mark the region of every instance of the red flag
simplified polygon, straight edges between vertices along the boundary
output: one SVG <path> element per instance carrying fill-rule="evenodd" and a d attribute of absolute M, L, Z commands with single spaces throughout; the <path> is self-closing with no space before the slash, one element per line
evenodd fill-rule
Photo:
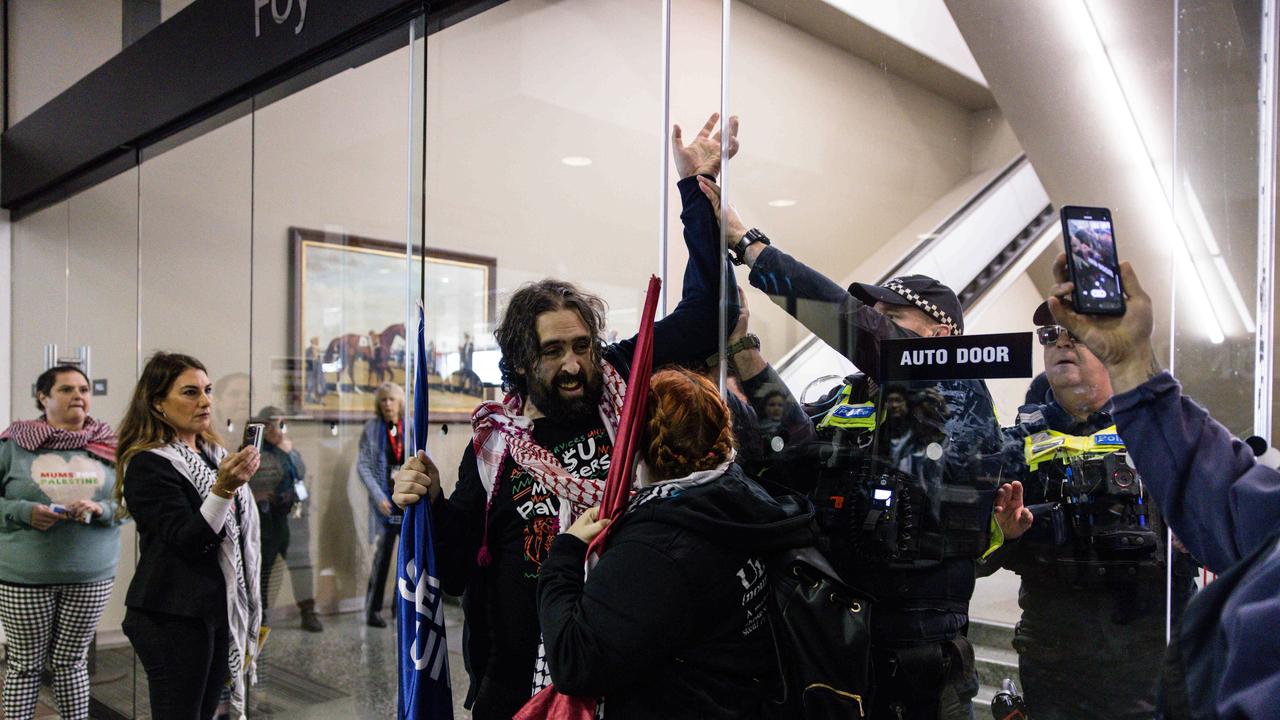
<path fill-rule="evenodd" d="M 646 415 L 653 360 L 653 325 L 661 280 L 652 275 L 649 283 L 618 429 L 611 454 L 611 462 L 604 489 L 600 513 L 601 518 L 613 519 L 625 511 L 629 499 L 634 476 L 634 461 Z M 595 717 L 596 699 L 562 695 L 551 685 L 537 694 L 514 716 L 513 720 L 591 720 Z M 587 558 L 603 553 L 611 524 L 593 540 L 588 549 Z"/>

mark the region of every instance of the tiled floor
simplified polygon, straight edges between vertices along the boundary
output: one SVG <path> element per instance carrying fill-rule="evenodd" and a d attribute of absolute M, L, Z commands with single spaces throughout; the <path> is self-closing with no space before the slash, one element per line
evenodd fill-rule
<path fill-rule="evenodd" d="M 252 690 L 250 716 L 256 718 L 392 720 L 396 714 L 396 651 L 394 628 L 377 629 L 366 626 L 360 613 L 322 617 L 326 631 L 316 634 L 301 631 L 295 619 L 275 625 L 263 654 L 258 685 Z M 100 650 L 92 697 L 115 712 L 94 714 L 98 717 L 150 718 L 146 697 L 145 674 L 139 670 L 134 680 L 132 652 L 127 647 Z M 470 717 L 461 707 L 467 685 L 461 654 L 461 609 L 446 604 L 446 619 L 450 653 L 450 670 L 454 688 L 455 718 Z M 42 694 L 42 707 L 35 718 L 53 718 L 52 699 L 47 688 Z"/>

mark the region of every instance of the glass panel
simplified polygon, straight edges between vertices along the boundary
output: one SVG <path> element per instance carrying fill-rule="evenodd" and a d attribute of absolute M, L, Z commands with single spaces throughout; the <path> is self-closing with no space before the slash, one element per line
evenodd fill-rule
<path fill-rule="evenodd" d="M 68 312 L 69 345 L 64 354 L 75 354 L 80 346 L 88 347 L 88 372 L 97 387 L 90 399 L 90 415 L 115 427 L 124 416 L 138 371 L 137 344 L 138 322 L 138 211 L 139 173 L 136 167 L 69 199 Z M 103 528 L 100 541 L 119 547 L 116 580 L 98 627 L 96 650 L 91 667 L 91 696 L 97 704 L 131 714 L 133 707 L 132 653 L 121 628 L 125 610 L 124 601 L 136 556 L 137 536 L 133 522 L 123 521 L 115 532 Z M 112 498 L 111 492 L 98 492 L 99 499 Z"/>
<path fill-rule="evenodd" d="M 212 427 L 227 447 L 236 448 L 251 410 L 249 383 L 252 297 L 251 228 L 252 211 L 253 121 L 240 106 L 169 144 L 146 151 L 139 169 L 139 211 L 137 324 L 139 369 L 157 351 L 184 353 L 202 361 L 213 384 Z M 149 717 L 149 684 L 141 663 L 135 663 L 135 716 Z M 116 582 L 127 585 L 132 580 L 123 565 Z"/>
<path fill-rule="evenodd" d="M 410 278 L 405 264 L 414 142 L 410 91 L 422 78 L 411 74 L 410 28 L 404 25 L 369 46 L 397 43 L 400 48 L 377 56 L 360 49 L 327 65 L 338 70 L 299 79 L 285 96 L 259 97 L 253 120 L 252 339 L 250 412 L 268 426 L 261 468 L 251 481 L 262 529 L 262 590 L 271 634 L 260 660 L 253 704 L 260 713 L 379 718 L 395 715 L 397 670 L 394 621 L 386 609 L 394 592 L 399 517 L 389 505 L 389 453 L 405 445 L 404 407 L 407 360 L 406 307 Z"/>
<path fill-rule="evenodd" d="M 471 450 L 471 414 L 481 400 L 501 400 L 510 389 L 547 417 L 535 421 L 532 437 L 572 474 L 603 480 L 610 464 L 611 440 L 589 395 L 607 366 L 626 377 L 631 336 L 638 330 L 647 278 L 660 273 L 661 165 L 663 148 L 662 3 L 657 0 L 546 3 L 510 1 L 430 36 L 427 44 L 425 210 L 426 301 L 431 433 L 427 447 L 441 470 L 444 495 L 468 517 L 466 528 L 442 529 L 437 549 L 445 593 L 473 590 L 472 624 L 465 637 L 456 605 L 446 609 L 455 702 L 465 699 L 469 683 L 459 652 L 464 640 L 493 643 L 486 691 L 476 704 L 476 714 L 510 715 L 530 694 L 538 642 L 534 591 L 537 573 L 556 532 L 561 503 L 553 489 L 521 471 L 505 469 L 488 521 L 487 565 L 478 565 L 479 548 L 467 538 L 482 536 L 486 499 Z M 550 278 L 566 281 L 608 304 L 603 326 L 593 334 L 579 327 L 579 313 L 567 312 L 568 327 L 539 325 L 537 318 L 567 317 L 514 300 L 524 285 Z M 659 341 L 661 361 L 706 359 L 716 348 L 670 337 Z M 666 276 L 671 308 L 680 297 L 684 258 L 678 224 L 672 231 L 672 272 Z M 680 121 L 690 135 L 714 108 L 714 83 L 696 111 Z M 511 312 L 518 313 L 505 349 L 494 336 L 499 322 Z M 703 298 L 702 324 L 715 324 L 714 298 Z M 565 340 L 539 355 L 539 341 Z M 672 187 L 672 214 L 679 213 L 679 197 Z M 474 568 L 471 586 L 463 575 Z"/>
<path fill-rule="evenodd" d="M 1273 128 L 1259 126 L 1264 113 L 1274 118 L 1274 92 L 1263 72 L 1275 36 L 1274 5 L 1262 1 L 1230 3 L 1207 0 L 1181 0 L 1177 5 L 1173 207 L 1183 245 L 1175 258 L 1173 356 L 1171 367 L 1187 394 L 1203 406 L 1234 435 L 1244 439 L 1257 434 L 1275 441 L 1267 416 L 1274 392 L 1270 338 L 1258 338 L 1258 330 L 1273 321 L 1275 309 L 1259 282 L 1271 276 L 1274 263 Z M 1174 552 L 1184 562 L 1174 565 L 1173 587 L 1188 588 L 1213 581 L 1222 559 L 1206 556 L 1203 569 L 1187 554 Z M 1189 539 L 1192 552 L 1199 550 Z M 1174 622 L 1180 608 L 1174 607 Z"/>
<path fill-rule="evenodd" d="M 1111 426 L 1099 415 L 1110 395 L 1100 363 L 1072 375 L 1056 364 L 1065 353 L 1088 352 L 1065 337 L 1054 347 L 1032 346 L 1033 368 L 1049 367 L 1048 384 L 1033 392 L 1028 377 L 987 381 L 953 368 L 945 381 L 928 374 L 946 361 L 927 353 L 945 348 L 955 359 L 964 342 L 1052 323 L 1032 319 L 1051 282 L 1048 268 L 1062 247 L 1056 204 L 1103 205 L 1138 197 L 1125 219 L 1134 227 L 1168 204 L 1157 181 L 1135 193 L 1093 179 L 1150 172 L 1152 160 L 1091 165 L 1063 148 L 1098 147 L 1113 154 L 1115 116 L 1082 101 L 1081 118 L 1049 108 L 1102 82 L 1091 74 L 1110 60 L 1100 42 L 1101 30 L 1073 21 L 1050 26 L 1043 8 L 956 3 L 925 3 L 883 5 L 810 1 L 779 3 L 735 0 L 730 3 L 728 112 L 741 119 L 742 150 L 727 163 L 724 184 L 740 223 L 724 222 L 730 248 L 753 227 L 769 238 L 745 249 L 751 272 L 739 271 L 761 353 L 738 352 L 751 371 L 766 361 L 777 367 L 779 382 L 741 382 L 758 418 L 740 445 L 755 450 L 754 468 L 777 493 L 788 488 L 810 495 L 818 509 L 822 548 L 846 581 L 877 598 L 871 630 L 876 716 L 892 716 L 895 703 L 920 714 L 961 715 L 971 701 L 981 716 L 1006 677 L 1024 690 L 1034 718 L 1068 702 L 1082 702 L 1063 716 L 1105 715 L 1111 707 L 1149 707 L 1164 643 L 1165 575 L 1163 527 L 1133 484 L 1078 482 L 1129 471 L 1115 447 L 1041 461 L 1026 456 L 1028 437 L 1051 430 L 1091 440 Z M 1016 479 L 1042 511 L 1025 537 L 1002 545 L 993 522 L 998 488 Z M 940 663 L 957 646 L 974 645 L 977 668 Z M 1134 230 L 1146 258 L 1165 252 Z M 1093 23 L 1084 2 L 1061 12 Z M 1124 96 L 1107 93 L 1107 107 L 1125 109 Z M 1026 530 L 1007 518 L 998 518 L 1012 535 Z"/>
<path fill-rule="evenodd" d="M 1186 250 L 1177 256 L 1173 368 L 1187 393 L 1204 403 L 1214 416 L 1240 438 L 1254 435 L 1255 328 L 1258 249 L 1258 103 L 1261 2 L 1230 3 L 1212 0 L 1182 0 L 1178 5 L 1175 159 L 1173 193 L 1175 215 Z"/>
<path fill-rule="evenodd" d="M 12 267 L 13 318 L 12 323 L 13 345 L 12 357 L 13 386 L 11 396 L 11 418 L 18 419 L 33 417 L 34 387 L 36 379 L 45 368 L 46 348 L 55 344 L 60 352 L 70 348 L 67 329 L 68 293 L 67 263 L 69 248 L 69 205 L 64 201 L 14 222 Z"/>

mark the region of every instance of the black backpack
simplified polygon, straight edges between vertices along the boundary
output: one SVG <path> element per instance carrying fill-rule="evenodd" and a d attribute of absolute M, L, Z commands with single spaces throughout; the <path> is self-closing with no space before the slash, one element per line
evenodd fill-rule
<path fill-rule="evenodd" d="M 813 546 L 783 552 L 765 561 L 770 584 L 769 620 L 779 663 L 781 686 L 767 708 L 768 717 L 811 720 L 862 718 L 870 712 L 872 700 L 870 641 L 868 626 L 869 598 L 844 584 L 822 554 Z"/>

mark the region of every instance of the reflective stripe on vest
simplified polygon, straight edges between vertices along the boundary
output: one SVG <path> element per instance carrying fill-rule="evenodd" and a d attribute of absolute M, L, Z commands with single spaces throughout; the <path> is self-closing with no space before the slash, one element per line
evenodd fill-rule
<path fill-rule="evenodd" d="M 1116 426 L 1113 425 L 1101 431 L 1088 436 L 1075 436 L 1051 430 L 1046 430 L 1034 434 L 1024 439 L 1024 455 L 1030 470 L 1035 471 L 1041 463 L 1057 460 L 1067 460 L 1086 455 L 1106 455 L 1125 449 L 1125 444 L 1118 434 Z"/>
<path fill-rule="evenodd" d="M 872 402 L 859 403 L 850 402 L 852 386 L 847 384 L 842 389 L 839 401 L 831 408 L 817 425 L 818 429 L 833 427 L 844 429 L 858 429 L 875 430 L 877 423 L 876 408 Z"/>

